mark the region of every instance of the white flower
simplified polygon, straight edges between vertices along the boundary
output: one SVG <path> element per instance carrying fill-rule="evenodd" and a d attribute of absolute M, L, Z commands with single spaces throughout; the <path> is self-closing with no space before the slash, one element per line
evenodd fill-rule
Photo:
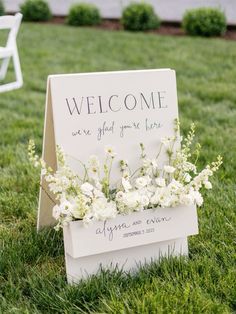
<path fill-rule="evenodd" d="M 100 165 L 98 157 L 94 155 L 93 155 L 89 157 L 88 168 L 89 175 L 90 175 L 93 180 L 94 178 L 94 181 L 98 181 L 99 179 L 99 169 Z"/>
<path fill-rule="evenodd" d="M 169 191 L 165 188 L 157 188 L 155 193 L 150 200 L 151 204 L 163 207 L 168 207 L 169 205 L 169 200 L 170 196 Z"/>
<path fill-rule="evenodd" d="M 98 157 L 96 155 L 92 155 L 89 157 L 89 161 L 88 163 L 90 168 L 98 168 L 100 167 L 100 163 Z"/>
<path fill-rule="evenodd" d="M 146 187 L 151 181 L 150 177 L 148 176 L 142 176 L 144 177 L 140 177 L 136 179 L 135 183 L 135 187 L 139 189 L 142 188 Z"/>
<path fill-rule="evenodd" d="M 191 176 L 187 173 L 185 173 L 184 177 L 184 181 L 187 183 L 189 183 L 191 180 Z"/>
<path fill-rule="evenodd" d="M 212 189 L 212 185 L 211 182 L 207 181 L 206 181 L 204 182 L 203 182 L 206 189 Z"/>
<path fill-rule="evenodd" d="M 181 166 L 185 172 L 187 172 L 191 171 L 196 174 L 196 166 L 193 164 L 189 162 L 185 161 Z"/>
<path fill-rule="evenodd" d="M 166 183 L 165 184 L 165 179 L 160 177 L 155 179 L 156 184 L 160 187 L 165 187 Z"/>
<path fill-rule="evenodd" d="M 58 220 L 61 214 L 61 210 L 60 206 L 56 205 L 53 207 L 53 209 L 52 214 L 55 219 Z"/>
<path fill-rule="evenodd" d="M 124 193 L 123 191 L 118 191 L 116 195 L 116 200 L 118 201 L 122 200 Z"/>
<path fill-rule="evenodd" d="M 120 163 L 120 167 L 121 171 L 123 171 L 127 170 L 128 166 L 128 161 L 126 160 L 121 160 Z"/>
<path fill-rule="evenodd" d="M 146 195 L 140 195 L 140 204 L 144 207 L 148 206 L 149 202 L 149 197 Z"/>
<path fill-rule="evenodd" d="M 169 183 L 168 187 L 172 192 L 175 191 L 180 191 L 181 188 L 182 190 L 183 185 L 178 181 L 174 179 L 171 179 L 173 180 Z"/>
<path fill-rule="evenodd" d="M 168 165 L 166 165 L 164 166 L 164 170 L 166 173 L 170 173 L 170 174 L 175 172 L 176 169 L 174 169 L 176 168 Z"/>
<path fill-rule="evenodd" d="M 67 224 L 73 220 L 72 216 L 67 215 L 67 216 L 64 217 L 62 221 L 62 226 L 66 226 Z"/>
<path fill-rule="evenodd" d="M 94 183 L 95 188 L 101 191 L 102 189 L 102 185 L 99 181 L 95 181 L 95 185 Z"/>
<path fill-rule="evenodd" d="M 131 188 L 132 190 L 132 187 L 130 183 L 127 179 L 123 178 L 122 179 L 122 185 L 125 191 L 126 192 L 128 192 Z"/>
<path fill-rule="evenodd" d="M 69 200 L 71 204 L 71 208 L 70 210 L 73 217 L 77 219 L 82 219 L 87 212 L 89 211 L 89 207 L 87 204 L 88 200 L 90 199 L 83 195 L 79 195 L 77 196 L 69 199 Z"/>
<path fill-rule="evenodd" d="M 167 147 L 172 143 L 174 142 L 176 138 L 173 136 L 171 137 L 165 137 L 161 139 L 161 143 L 165 146 Z"/>
<path fill-rule="evenodd" d="M 94 188 L 93 193 L 96 198 L 99 198 L 104 197 L 104 193 L 100 190 L 99 189 L 95 189 Z"/>
<path fill-rule="evenodd" d="M 117 214 L 117 211 L 115 202 L 111 201 L 108 202 L 106 198 L 98 198 L 93 202 L 92 207 L 93 214 L 95 219 L 100 220 L 104 220 L 112 218 L 115 218 Z"/>
<path fill-rule="evenodd" d="M 136 207 L 138 202 L 137 201 L 137 192 L 132 191 L 134 192 L 129 192 L 124 194 L 123 196 L 123 200 L 126 206 L 131 208 L 135 208 Z"/>
<path fill-rule="evenodd" d="M 194 198 L 192 194 L 181 194 L 179 199 L 180 203 L 180 204 L 185 205 L 190 205 L 194 204 Z"/>
<path fill-rule="evenodd" d="M 151 164 L 154 170 L 156 170 L 158 167 L 157 160 L 156 159 L 152 159 L 151 162 Z"/>
<path fill-rule="evenodd" d="M 122 177 L 126 179 L 127 181 L 130 177 L 130 173 L 129 170 L 124 170 L 122 174 Z"/>
<path fill-rule="evenodd" d="M 69 216 L 72 212 L 73 211 L 73 207 L 72 203 L 65 199 L 62 199 L 62 200 L 59 206 L 60 206 L 61 212 L 63 214 L 68 215 L 69 213 Z"/>
<path fill-rule="evenodd" d="M 83 224 L 85 227 L 89 227 L 89 225 L 91 225 L 94 218 L 93 215 L 92 211 L 91 210 L 89 211 L 84 215 L 83 220 Z"/>
<path fill-rule="evenodd" d="M 85 183 L 81 185 L 81 189 L 82 193 L 90 197 L 92 197 L 93 193 L 92 195 L 92 192 L 94 188 L 90 183 L 86 182 Z"/>
<path fill-rule="evenodd" d="M 128 166 L 127 161 L 121 160 L 120 164 L 121 176 L 118 184 L 113 186 L 113 182 L 111 173 L 112 161 L 116 154 L 110 145 L 105 148 L 106 155 L 104 164 L 100 165 L 98 157 L 93 155 L 89 157 L 88 164 L 84 165 L 86 169 L 86 182 L 67 165 L 65 155 L 62 149 L 58 148 L 57 152 L 58 168 L 55 173 L 46 163 L 35 154 L 35 146 L 32 140 L 29 144 L 29 159 L 36 166 L 41 168 L 41 172 L 48 183 L 49 189 L 53 194 L 58 203 L 53 208 L 52 216 L 57 220 L 57 229 L 62 227 L 72 220 L 82 219 L 85 226 L 97 220 L 104 220 L 116 217 L 117 214 L 128 214 L 137 211 L 141 211 L 147 208 L 160 207 L 174 207 L 180 205 L 188 205 L 195 204 L 199 206 L 203 205 L 203 199 L 200 188 L 211 189 L 212 185 L 209 179 L 218 168 L 222 162 L 221 157 L 218 157 L 217 161 L 210 164 L 198 173 L 195 165 L 188 161 L 192 154 L 191 149 L 191 145 L 194 134 L 194 127 L 183 142 L 182 149 L 174 150 L 171 156 L 171 165 L 166 164 L 162 169 L 158 168 L 157 158 L 151 159 L 146 154 L 143 144 L 141 144 L 141 165 L 131 176 L 131 171 Z M 176 136 L 161 138 L 161 143 L 166 146 L 165 150 L 172 149 L 175 142 L 179 143 L 180 139 Z M 105 178 L 100 178 L 100 171 L 103 167 Z"/>
<path fill-rule="evenodd" d="M 203 203 L 203 198 L 201 194 L 199 193 L 201 192 L 196 191 L 192 194 L 194 195 L 195 202 L 197 206 L 201 206 Z"/>
<path fill-rule="evenodd" d="M 46 176 L 45 177 L 46 182 L 50 182 L 54 181 L 54 176 L 50 174 Z"/>
<path fill-rule="evenodd" d="M 69 175 L 70 174 L 64 174 L 63 169 L 59 169 L 54 176 L 54 179 L 49 183 L 49 187 L 50 191 L 56 194 L 60 193 L 59 194 L 68 189 L 71 185 L 71 179 Z"/>
<path fill-rule="evenodd" d="M 113 158 L 117 155 L 116 154 L 113 147 L 111 146 L 106 146 L 105 149 L 105 153 L 107 154 L 112 158 Z"/>
<path fill-rule="evenodd" d="M 124 193 L 117 198 L 116 199 L 118 202 L 118 206 L 120 211 L 123 212 L 125 212 L 124 211 L 128 213 L 129 212 L 135 211 L 140 209 L 140 204 L 141 204 L 140 200 L 141 194 L 137 191 L 132 191 L 130 192 Z"/>

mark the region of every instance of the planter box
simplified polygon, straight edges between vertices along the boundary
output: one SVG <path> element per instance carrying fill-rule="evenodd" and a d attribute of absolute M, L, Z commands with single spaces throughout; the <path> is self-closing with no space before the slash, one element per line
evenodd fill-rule
<path fill-rule="evenodd" d="M 114 219 L 102 222 L 96 222 L 85 228 L 82 221 L 75 221 L 71 222 L 63 228 L 67 277 L 69 283 L 77 282 L 81 279 L 97 273 L 101 266 L 104 268 L 109 268 L 118 267 L 124 270 L 131 270 L 137 268 L 138 265 L 146 263 L 164 256 L 167 257 L 175 255 L 188 255 L 187 236 L 196 234 L 198 233 L 197 214 L 195 206 L 181 206 L 174 208 L 165 208 L 151 209 L 126 215 L 120 215 Z"/>

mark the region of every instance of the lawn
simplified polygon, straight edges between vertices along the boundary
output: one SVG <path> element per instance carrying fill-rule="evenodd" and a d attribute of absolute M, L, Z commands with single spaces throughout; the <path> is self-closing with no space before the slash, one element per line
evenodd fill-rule
<path fill-rule="evenodd" d="M 106 31 L 45 24 L 23 24 L 19 36 L 18 41 L 24 77 L 24 88 L 0 95 L 0 303 L 0 313 L 171 313 L 233 313 L 236 309 L 236 231 L 235 198 L 236 188 L 235 180 L 236 168 L 236 42 L 217 39 L 161 36 L 150 34 Z M 40 150 L 42 143 L 46 81 L 48 74 L 150 68 L 172 68 L 176 70 L 177 78 L 180 118 L 184 134 L 192 121 L 196 122 L 198 139 L 202 144 L 201 166 L 221 153 L 225 163 L 214 179 L 214 189 L 206 195 L 204 206 L 198 210 L 199 216 L 200 235 L 190 238 L 189 244 L 190 252 L 189 259 L 172 259 L 153 264 L 140 270 L 136 275 L 123 274 L 118 272 L 104 272 L 76 286 L 70 286 L 66 284 L 62 234 L 50 229 L 36 234 L 37 205 L 39 186 L 39 173 L 31 168 L 27 159 L 27 143 L 29 138 L 34 138 Z"/>

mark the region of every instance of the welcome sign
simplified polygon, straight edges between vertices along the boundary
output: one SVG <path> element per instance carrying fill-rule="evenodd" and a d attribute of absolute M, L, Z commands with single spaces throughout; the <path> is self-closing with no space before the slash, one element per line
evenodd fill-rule
<path fill-rule="evenodd" d="M 86 163 L 90 155 L 97 155 L 100 159 L 104 158 L 104 146 L 113 145 L 120 158 L 115 159 L 112 177 L 112 183 L 116 183 L 120 175 L 118 164 L 120 159 L 128 160 L 129 164 L 135 171 L 139 166 L 138 152 L 140 143 L 143 143 L 149 156 L 156 156 L 161 138 L 174 135 L 173 122 L 178 116 L 178 112 L 175 71 L 168 69 L 156 70 L 131 71 L 92 73 L 50 76 L 48 80 L 44 137 L 43 158 L 52 168 L 56 170 L 56 145 L 61 146 L 66 154 L 67 162 L 72 169 L 79 174 L 82 170 L 81 163 Z M 153 219 L 153 211 L 146 211 L 139 213 L 140 217 L 136 218 L 127 216 L 117 217 L 123 222 L 115 221 L 102 222 L 98 222 L 92 227 L 86 230 L 75 221 L 70 224 L 64 231 L 64 235 L 67 265 L 67 269 L 73 269 L 73 274 L 78 276 L 82 275 L 83 263 L 86 259 L 86 272 L 93 272 L 97 266 L 90 269 L 88 265 L 104 263 L 103 256 L 104 252 L 109 253 L 113 263 L 119 260 L 118 252 L 130 247 L 130 255 L 134 254 L 133 259 L 143 260 L 140 256 L 140 248 L 147 250 L 146 258 L 153 256 L 153 244 L 157 252 L 167 252 L 171 244 L 176 254 L 187 253 L 186 236 L 197 233 L 197 218 L 195 206 L 190 209 L 166 209 L 157 216 L 157 220 L 166 217 L 167 221 L 160 221 L 157 228 L 145 226 L 147 219 Z M 41 189 L 38 222 L 38 228 L 55 223 L 52 217 L 53 197 L 47 190 L 46 184 L 42 181 L 45 191 Z M 114 223 L 112 241 L 107 242 L 107 225 Z M 73 243 L 74 233 L 80 233 L 77 238 L 82 239 L 80 243 Z M 159 159 L 162 164 L 166 163 L 166 155 L 162 154 Z M 188 223 L 181 222 L 183 211 Z M 122 224 L 128 228 L 127 232 L 120 231 Z M 89 240 L 85 248 L 83 243 L 85 238 Z M 76 271 L 78 264 L 81 272 Z M 135 232 L 140 235 L 135 237 Z"/>

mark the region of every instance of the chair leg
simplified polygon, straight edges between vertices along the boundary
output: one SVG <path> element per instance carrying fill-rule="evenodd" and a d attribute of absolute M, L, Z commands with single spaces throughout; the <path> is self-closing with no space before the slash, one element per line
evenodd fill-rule
<path fill-rule="evenodd" d="M 16 78 L 16 81 L 14 82 L 1 85 L 0 86 L 0 93 L 3 92 L 9 91 L 20 88 L 23 84 L 23 80 L 20 63 L 17 47 L 16 48 L 12 56 L 13 60 L 13 64 Z M 0 75 L 2 74 L 6 74 L 6 73 L 10 58 L 8 58 L 8 60 L 4 62 L 0 70 Z"/>
<path fill-rule="evenodd" d="M 3 80 L 5 78 L 7 71 L 10 59 L 10 57 L 7 57 L 3 59 L 0 69 L 0 80 Z"/>
<path fill-rule="evenodd" d="M 1 85 L 0 86 L 0 93 L 10 91 L 22 87 L 23 83 L 23 81 L 21 69 L 19 58 L 17 50 L 16 50 L 13 55 L 13 64 L 15 72 L 16 80 L 17 81 L 9 83 Z"/>
<path fill-rule="evenodd" d="M 21 68 L 19 57 L 17 49 L 17 47 L 13 55 L 13 64 L 15 69 L 16 81 L 18 87 L 21 87 L 23 84 L 23 80 Z"/>

